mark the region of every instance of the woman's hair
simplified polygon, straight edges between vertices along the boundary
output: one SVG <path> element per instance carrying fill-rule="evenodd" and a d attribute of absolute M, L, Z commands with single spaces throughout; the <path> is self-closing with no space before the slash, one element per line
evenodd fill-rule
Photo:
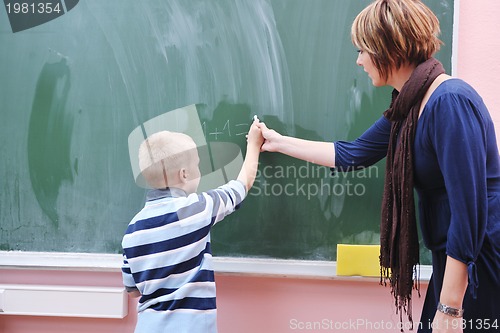
<path fill-rule="evenodd" d="M 398 69 L 404 65 L 417 65 L 431 58 L 439 49 L 442 42 L 438 37 L 440 33 L 439 21 L 432 11 L 419 0 L 376 0 L 364 9 L 354 20 L 351 31 L 351 37 L 353 44 L 363 52 L 368 52 L 374 64 L 382 78 L 387 79 L 393 69 Z"/>
<path fill-rule="evenodd" d="M 197 152 L 196 145 L 191 137 L 182 133 L 165 131 L 161 131 L 153 134 L 146 139 L 139 147 L 139 167 L 143 176 L 149 185 L 155 188 L 164 188 L 172 184 L 168 184 L 168 178 L 183 167 L 187 167 L 194 159 Z"/>

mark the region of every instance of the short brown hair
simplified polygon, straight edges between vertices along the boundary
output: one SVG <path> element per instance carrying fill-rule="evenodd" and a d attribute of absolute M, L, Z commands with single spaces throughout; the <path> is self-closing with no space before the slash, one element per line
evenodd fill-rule
<path fill-rule="evenodd" d="M 438 37 L 440 33 L 439 20 L 429 8 L 419 0 L 376 0 L 364 9 L 354 20 L 351 31 L 351 38 L 354 45 L 364 52 L 368 52 L 381 77 L 387 79 L 393 69 L 398 69 L 403 65 L 417 65 L 431 58 L 440 48 L 442 42 Z"/>
<path fill-rule="evenodd" d="M 191 137 L 182 133 L 166 131 L 161 131 L 153 134 L 143 141 L 139 148 L 139 167 L 144 178 L 151 187 L 159 189 L 174 185 L 168 183 L 169 176 L 179 170 L 183 167 L 187 167 L 194 159 L 195 155 L 197 156 L 197 146 Z"/>

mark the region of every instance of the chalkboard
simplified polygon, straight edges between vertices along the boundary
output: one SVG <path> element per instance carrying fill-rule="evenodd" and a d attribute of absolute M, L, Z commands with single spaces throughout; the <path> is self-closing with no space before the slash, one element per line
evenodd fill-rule
<path fill-rule="evenodd" d="M 207 143 L 230 142 L 245 151 L 245 135 L 254 114 L 281 133 L 312 140 L 351 140 L 361 134 L 388 107 L 390 92 L 388 88 L 375 89 L 362 69 L 355 64 L 357 53 L 350 40 L 350 27 L 354 17 L 370 2 L 366 0 L 147 0 L 87 0 L 73 3 L 72 10 L 35 27 L 13 33 L 7 15 L 7 8 L 0 9 L 0 107 L 2 114 L 0 133 L 2 163 L 0 167 L 0 250 L 120 253 L 122 236 L 130 219 L 143 205 L 146 190 L 136 185 L 129 155 L 128 136 L 142 124 L 181 106 L 194 105 Z M 280 155 L 267 153 L 262 155 L 259 173 L 254 187 L 240 209 L 215 227 L 212 236 L 214 254 L 220 256 L 335 260 L 337 243 L 377 243 L 384 167 L 384 162 L 356 173 L 331 175 L 328 169 Z M 453 0 L 428 0 L 428 4 L 440 17 L 444 44 L 438 56 L 449 73 L 451 66 Z"/>

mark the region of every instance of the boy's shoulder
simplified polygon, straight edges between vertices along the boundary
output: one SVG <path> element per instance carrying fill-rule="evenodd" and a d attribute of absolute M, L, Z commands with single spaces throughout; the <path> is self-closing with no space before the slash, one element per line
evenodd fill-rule
<path fill-rule="evenodd" d="M 193 197 L 202 196 L 205 194 L 210 194 L 221 190 L 226 191 L 228 190 L 246 193 L 245 185 L 241 181 L 237 180 L 232 180 L 222 186 L 214 187 L 199 193 L 193 193 L 188 195 L 184 190 L 178 188 L 154 189 L 150 190 L 147 194 L 146 199 L 146 203 L 153 203 L 158 200 L 169 198 L 170 199 L 192 199 Z"/>
<path fill-rule="evenodd" d="M 246 188 L 242 181 L 236 180 L 232 180 L 227 183 L 218 187 L 208 190 L 201 192 L 198 194 L 194 193 L 188 196 L 187 199 L 190 202 L 198 201 L 201 204 L 208 204 L 212 203 L 215 208 L 219 207 L 219 202 L 223 202 L 226 207 L 233 206 L 233 209 L 239 207 L 240 203 L 244 200 L 247 195 Z M 227 205 L 228 202 L 231 205 Z"/>
<path fill-rule="evenodd" d="M 147 193 L 145 207 L 135 216 L 134 220 L 143 219 L 147 216 L 152 217 L 171 213 L 176 214 L 181 210 L 184 212 L 198 209 L 199 205 L 203 205 L 207 203 L 207 197 L 213 198 L 214 200 L 218 201 L 223 197 L 230 198 L 237 205 L 243 201 L 247 194 L 244 184 L 238 180 L 232 180 L 227 183 L 218 187 L 198 193 L 188 194 L 181 189 L 176 188 L 156 189 L 152 189 Z M 227 200 L 222 198 L 223 202 Z"/>

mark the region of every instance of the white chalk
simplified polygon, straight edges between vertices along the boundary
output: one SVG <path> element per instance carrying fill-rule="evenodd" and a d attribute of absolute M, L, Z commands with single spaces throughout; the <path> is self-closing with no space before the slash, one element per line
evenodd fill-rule
<path fill-rule="evenodd" d="M 258 115 L 254 115 L 253 119 L 254 121 L 259 120 L 257 116 Z"/>

